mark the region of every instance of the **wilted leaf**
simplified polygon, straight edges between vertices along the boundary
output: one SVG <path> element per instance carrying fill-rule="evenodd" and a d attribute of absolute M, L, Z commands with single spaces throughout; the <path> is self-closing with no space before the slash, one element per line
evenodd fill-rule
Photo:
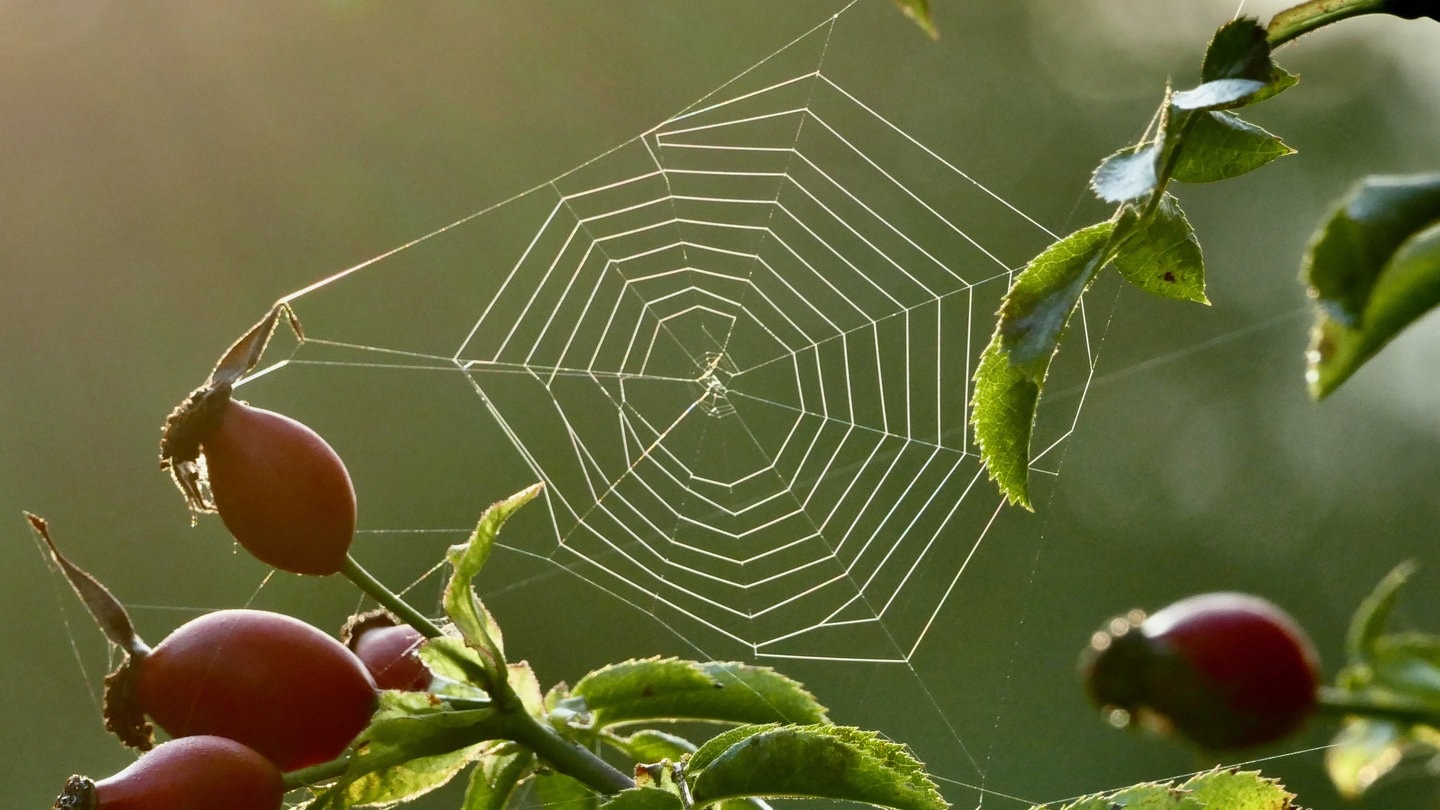
<path fill-rule="evenodd" d="M 1145 291 L 1168 298 L 1207 304 L 1203 258 L 1200 246 L 1192 228 L 1174 197 L 1166 193 L 1159 203 L 1152 218 L 1135 229 L 1131 236 L 1122 243 L 1111 264 L 1129 281 Z"/>
<path fill-rule="evenodd" d="M 1293 154 L 1294 150 L 1287 146 L 1276 136 L 1226 111 L 1208 111 L 1195 114 L 1185 135 L 1185 147 L 1179 154 L 1171 176 L 1176 180 L 1193 183 L 1210 182 L 1227 179 L 1252 171 L 1280 157 Z"/>

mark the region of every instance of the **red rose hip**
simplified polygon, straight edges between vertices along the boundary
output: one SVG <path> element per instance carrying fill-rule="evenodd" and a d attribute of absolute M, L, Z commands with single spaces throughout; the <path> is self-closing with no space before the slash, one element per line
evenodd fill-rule
<path fill-rule="evenodd" d="M 360 630 L 350 643 L 350 647 L 370 672 L 379 688 L 410 691 L 422 691 L 430 686 L 433 675 L 417 654 L 425 637 L 409 625 L 371 626 Z"/>
<path fill-rule="evenodd" d="M 232 400 L 225 404 L 213 429 L 200 441 L 215 507 L 233 537 L 255 557 L 276 568 L 298 574 L 327 575 L 341 570 L 353 539 L 356 522 L 356 499 L 350 476 L 338 454 L 314 430 L 289 417 Z"/>
<path fill-rule="evenodd" d="M 1297 731 L 1315 710 L 1319 680 L 1318 656 L 1302 628 L 1284 611 L 1260 597 L 1234 593 L 1209 593 L 1181 600 L 1136 623 L 1135 619 L 1113 621 L 1107 633 L 1097 633 L 1081 663 L 1090 693 L 1097 703 L 1174 731 L 1209 749 L 1249 747 L 1275 741 Z"/>
<path fill-rule="evenodd" d="M 358 658 L 339 641 L 310 625 L 283 614 L 234 608 L 206 614 L 182 626 L 139 660 L 135 695 L 142 710 L 172 736 L 219 735 L 246 744 L 286 771 L 330 760 L 340 755 L 369 721 L 379 697 L 373 679 Z"/>
<path fill-rule="evenodd" d="M 145 754 L 120 772 L 97 782 L 81 776 L 72 776 L 51 810 L 281 810 L 285 791 L 282 774 L 271 762 L 250 748 L 226 738 L 202 735 L 182 738 L 163 743 Z"/>

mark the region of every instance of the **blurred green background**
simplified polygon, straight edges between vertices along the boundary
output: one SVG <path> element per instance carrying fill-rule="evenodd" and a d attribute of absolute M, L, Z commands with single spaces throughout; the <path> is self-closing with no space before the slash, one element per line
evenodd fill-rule
<path fill-rule="evenodd" d="M 358 603 L 346 582 L 274 576 L 232 547 L 215 519 L 190 529 L 179 497 L 153 462 L 161 420 L 229 343 L 279 296 L 547 180 L 654 125 L 843 7 L 833 0 L 533 4 L 44 2 L 0 3 L 0 88 L 4 194 L 0 196 L 0 359 L 0 515 L 11 515 L 0 549 L 5 610 L 0 774 L 9 807 L 46 807 L 69 773 L 109 774 L 130 757 L 100 729 L 97 695 L 107 648 L 25 532 L 22 508 L 47 516 L 61 544 L 131 606 L 151 642 L 200 610 L 251 603 L 335 627 Z M 988 539 L 911 665 L 788 664 L 845 722 L 874 727 L 917 748 L 958 805 L 1022 806 L 1208 766 L 1187 749 L 1105 729 L 1082 699 L 1072 672 L 1076 651 L 1107 616 L 1207 589 L 1255 590 L 1286 606 L 1310 629 L 1333 671 L 1349 610 L 1401 558 L 1426 562 L 1400 610 L 1403 623 L 1440 629 L 1436 536 L 1440 520 L 1440 321 L 1423 321 L 1323 406 L 1306 401 L 1301 376 L 1307 317 L 1297 260 L 1322 210 L 1362 173 L 1434 170 L 1440 137 L 1440 26 L 1389 19 L 1355 21 L 1288 46 L 1277 57 L 1303 84 L 1251 115 L 1301 152 L 1238 181 L 1179 192 L 1206 250 L 1212 308 L 1177 305 L 1101 284 L 1090 297 L 1101 362 L 1058 480 L 1041 494 L 1038 514 L 1008 513 Z M 936 4 L 942 40 L 931 43 L 886 0 L 862 0 L 842 18 L 835 45 L 852 92 L 1048 227 L 1061 232 L 1109 215 L 1083 191 L 1091 166 L 1141 133 L 1167 81 L 1192 82 L 1208 33 L 1235 12 L 1235 1 L 1090 0 Z M 354 376 L 312 368 L 278 373 L 263 402 L 317 426 L 345 455 L 360 491 L 364 529 L 436 529 L 435 533 L 362 534 L 355 554 L 391 583 L 419 579 L 482 506 L 530 479 L 470 391 L 385 372 Z M 693 652 L 661 624 L 547 565 L 500 554 L 483 584 L 515 657 L 529 659 L 549 684 L 626 655 Z M 1317 751 L 1334 727 L 1318 721 L 1305 736 L 1261 753 L 1308 806 L 1334 806 Z M 1417 763 L 1360 806 L 1429 807 L 1440 801 L 1440 783 Z M 368 301 L 352 317 L 426 322 L 399 297 Z M 1286 4 L 1248 2 L 1244 12 L 1266 17 Z M 434 417 L 422 423 L 394 419 L 419 407 Z M 454 806 L 453 791 L 422 806 Z"/>

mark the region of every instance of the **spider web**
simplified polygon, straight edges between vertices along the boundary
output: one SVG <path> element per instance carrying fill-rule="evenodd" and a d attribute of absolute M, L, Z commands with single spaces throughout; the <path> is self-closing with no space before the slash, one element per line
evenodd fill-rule
<path fill-rule="evenodd" d="M 305 323 L 308 337 L 282 365 L 386 366 L 459 376 L 543 488 L 550 537 L 533 537 L 521 547 L 634 604 L 700 648 L 754 657 L 909 662 L 1003 510 L 967 431 L 973 370 L 1014 271 L 1055 236 L 854 95 L 825 66 L 838 14 L 687 109 L 596 159 L 519 195 L 286 297 Z M 1052 408 L 1035 432 L 1035 475 L 1050 474 L 1084 396 Z M 1095 364 L 1083 308 L 1053 377 L 1083 389 Z M 404 311 L 375 312 L 377 302 L 398 302 Z"/>

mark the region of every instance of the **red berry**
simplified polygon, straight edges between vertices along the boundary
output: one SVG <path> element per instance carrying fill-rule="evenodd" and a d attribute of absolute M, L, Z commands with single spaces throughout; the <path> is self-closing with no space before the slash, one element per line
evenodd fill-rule
<path fill-rule="evenodd" d="M 1108 633 L 1097 633 L 1082 663 L 1090 692 L 1096 702 L 1169 728 L 1207 748 L 1218 749 L 1254 746 L 1274 741 L 1297 731 L 1315 710 L 1319 680 L 1318 656 L 1304 631 L 1289 615 L 1265 599 L 1238 593 L 1212 593 L 1186 598 L 1141 621 L 1112 621 Z"/>
<path fill-rule="evenodd" d="M 145 712 L 173 737 L 219 735 L 244 743 L 286 771 L 330 760 L 340 755 L 369 720 L 378 702 L 375 684 L 364 665 L 344 645 L 317 628 L 283 614 L 237 608 L 209 613 L 180 627 L 140 660 L 136 698 Z"/>
<path fill-rule="evenodd" d="M 220 517 L 238 542 L 257 558 L 274 567 L 299 574 L 326 575 L 340 571 L 353 539 L 356 521 L 356 501 L 351 479 L 341 459 L 325 440 L 308 427 L 292 418 L 232 400 L 225 405 L 215 427 L 199 443 L 205 458 L 211 494 Z"/>
<path fill-rule="evenodd" d="M 420 658 L 418 652 L 425 637 L 408 624 L 367 628 L 360 631 L 350 643 L 351 648 L 369 670 L 379 688 L 412 691 L 420 691 L 429 688 L 433 675 Z"/>
<path fill-rule="evenodd" d="M 163 743 L 141 757 L 120 772 L 96 782 L 80 776 L 71 777 L 64 792 L 55 802 L 53 810 L 256 810 L 280 810 L 285 792 L 282 774 L 270 761 L 246 746 L 222 737 L 203 735 L 182 738 Z"/>

